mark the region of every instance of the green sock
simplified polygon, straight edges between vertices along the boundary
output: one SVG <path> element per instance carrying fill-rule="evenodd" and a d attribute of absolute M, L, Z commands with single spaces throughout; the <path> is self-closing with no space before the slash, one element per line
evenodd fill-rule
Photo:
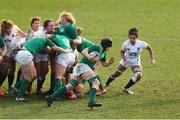
<path fill-rule="evenodd" d="M 96 89 L 91 87 L 90 89 L 90 93 L 89 102 L 91 103 L 95 101 L 95 98 L 97 90 Z"/>
<path fill-rule="evenodd" d="M 99 87 L 100 89 L 104 89 L 103 83 L 102 82 L 98 74 L 96 77 L 98 79 L 100 83 Z"/>
<path fill-rule="evenodd" d="M 16 88 L 19 89 L 21 84 L 22 80 L 19 80 L 15 85 Z"/>
<path fill-rule="evenodd" d="M 57 78 L 55 80 L 55 86 L 54 91 L 55 91 L 62 86 L 62 82 L 61 79 Z"/>
<path fill-rule="evenodd" d="M 59 88 L 51 95 L 50 96 L 52 100 L 53 100 L 59 96 L 62 96 L 64 92 L 65 93 L 67 90 L 66 86 L 63 86 Z"/>
<path fill-rule="evenodd" d="M 26 80 L 22 80 L 20 86 L 19 92 L 17 96 L 18 98 L 23 97 L 24 97 L 25 93 L 26 90 L 29 82 Z"/>

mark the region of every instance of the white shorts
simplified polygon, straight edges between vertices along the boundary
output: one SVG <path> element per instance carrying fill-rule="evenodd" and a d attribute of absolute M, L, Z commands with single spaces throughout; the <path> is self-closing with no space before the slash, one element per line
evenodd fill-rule
<path fill-rule="evenodd" d="M 20 50 L 17 54 L 15 60 L 16 58 L 17 63 L 21 65 L 21 66 L 33 63 L 33 55 L 27 50 Z"/>
<path fill-rule="evenodd" d="M 135 61 L 127 62 L 129 61 L 125 62 L 124 61 L 122 58 L 119 63 L 120 64 L 125 67 L 127 68 L 130 67 L 138 65 L 141 66 L 141 65 L 140 61 Z"/>
<path fill-rule="evenodd" d="M 56 58 L 56 63 L 60 64 L 66 67 L 68 66 L 72 66 L 73 65 L 75 61 L 75 57 L 74 53 L 61 53 L 57 55 Z"/>
<path fill-rule="evenodd" d="M 79 63 L 74 67 L 73 72 L 74 77 L 75 76 L 79 76 L 84 73 L 88 71 L 92 70 L 87 64 L 81 63 Z"/>
<path fill-rule="evenodd" d="M 36 54 L 35 54 L 34 58 L 34 62 L 48 61 L 48 54 L 44 54 L 38 53 Z"/>

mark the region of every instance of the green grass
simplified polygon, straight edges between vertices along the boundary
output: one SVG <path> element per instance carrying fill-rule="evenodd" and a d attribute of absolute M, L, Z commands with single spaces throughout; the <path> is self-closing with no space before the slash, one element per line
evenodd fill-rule
<path fill-rule="evenodd" d="M 83 36 L 92 40 L 97 43 L 103 37 L 107 36 L 113 38 L 113 48 L 109 53 L 108 58 L 113 55 L 116 59 L 115 64 L 108 68 L 100 68 L 98 72 L 104 83 L 111 72 L 113 72 L 117 65 L 120 58 L 119 52 L 122 42 L 127 39 L 127 32 L 130 27 L 135 26 L 139 29 L 139 38 L 145 40 L 153 46 L 156 55 L 157 65 L 153 66 L 150 63 L 149 56 L 145 50 L 142 54 L 142 62 L 144 73 L 142 80 L 132 88 L 136 94 L 133 96 L 126 95 L 121 92 L 121 88 L 125 85 L 132 76 L 131 70 L 127 70 L 124 74 L 115 81 L 112 84 L 104 96 L 96 98 L 103 103 L 103 107 L 90 111 L 87 107 L 87 103 L 88 95 L 75 101 L 70 101 L 66 100 L 54 103 L 52 108 L 47 108 L 45 100 L 39 98 L 33 94 L 27 97 L 32 102 L 26 103 L 16 103 L 14 97 L 6 95 L 6 96 L 0 98 L 0 118 L 83 118 L 81 119 L 90 118 L 169 118 L 173 119 L 180 118 L 180 73 L 179 75 L 180 67 L 179 61 L 180 59 L 180 33 L 179 35 L 180 27 L 180 13 L 179 0 L 27 0 L 0 0 L 0 19 L 8 18 L 12 20 L 25 31 L 28 29 L 29 25 L 30 17 L 37 16 L 41 16 L 43 20 L 46 18 L 50 18 L 57 19 L 60 11 L 65 10 L 72 11 L 77 21 L 77 25 L 84 28 Z M 48 90 L 49 79 L 49 75 L 45 86 Z M 4 83 L 3 87 L 5 91 L 7 83 Z"/>

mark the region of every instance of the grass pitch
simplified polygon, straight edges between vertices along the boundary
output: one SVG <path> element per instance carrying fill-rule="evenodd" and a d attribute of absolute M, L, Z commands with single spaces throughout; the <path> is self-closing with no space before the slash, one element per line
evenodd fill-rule
<path fill-rule="evenodd" d="M 180 13 L 179 0 L 27 0 L 0 0 L 0 19 L 9 18 L 26 32 L 29 27 L 30 17 L 41 16 L 42 19 L 49 18 L 57 19 L 60 12 L 63 10 L 72 11 L 77 21 L 77 25 L 84 28 L 83 36 L 97 43 L 98 43 L 101 38 L 107 36 L 113 39 L 113 48 L 109 51 L 108 58 L 115 55 L 116 61 L 110 68 L 99 68 L 98 73 L 101 77 L 103 82 L 105 82 L 111 72 L 113 72 L 118 64 L 120 57 L 119 52 L 122 42 L 127 39 L 127 32 L 130 27 L 134 26 L 139 29 L 139 38 L 146 41 L 151 44 L 154 49 L 157 62 L 157 65 L 154 66 L 150 64 L 148 53 L 145 50 L 142 54 L 142 64 L 144 72 L 143 78 L 133 88 L 135 95 L 132 96 L 121 93 L 121 89 L 128 81 L 132 76 L 131 70 L 127 70 L 124 74 L 111 84 L 111 87 L 107 89 L 107 94 L 96 98 L 103 103 L 103 107 L 95 109 L 91 112 L 87 107 L 88 95 L 75 101 L 66 100 L 54 103 L 52 108 L 47 108 L 45 100 L 39 98 L 33 94 L 27 97 L 31 101 L 27 103 L 16 103 L 14 97 L 6 95 L 6 96 L 0 98 L 0 118 L 75 118 L 83 119 L 88 118 L 103 118 L 101 119 L 110 118 L 172 118 L 170 119 L 180 118 L 180 74 L 178 73 L 180 70 L 180 62 L 179 64 L 180 56 L 180 33 L 179 35 L 180 27 Z M 48 90 L 49 84 L 49 74 L 48 74 L 45 86 Z M 6 84 L 5 82 L 2 89 L 7 90 Z"/>

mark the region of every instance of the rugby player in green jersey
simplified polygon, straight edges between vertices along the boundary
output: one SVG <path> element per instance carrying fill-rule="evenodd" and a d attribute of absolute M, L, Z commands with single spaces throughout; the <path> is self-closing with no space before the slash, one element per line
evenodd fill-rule
<path fill-rule="evenodd" d="M 87 80 L 90 85 L 90 97 L 88 105 L 90 108 L 102 106 L 102 104 L 101 103 L 97 103 L 95 100 L 96 93 L 99 88 L 99 81 L 96 76 L 96 75 L 93 70 L 96 65 L 96 64 L 99 60 L 105 68 L 113 63 L 112 57 L 110 61 L 106 61 L 106 51 L 108 51 L 112 46 L 112 42 L 110 39 L 106 38 L 103 39 L 102 39 L 100 44 L 98 45 L 94 45 L 90 47 L 83 50 L 82 52 L 84 56 L 76 66 L 74 67 L 73 72 L 73 77 L 70 81 L 66 86 L 62 86 L 51 95 L 49 96 L 47 96 L 47 104 L 50 108 L 52 103 L 58 95 L 62 96 L 61 95 L 68 90 L 71 89 L 75 88 L 82 80 Z"/>
<path fill-rule="evenodd" d="M 17 53 L 16 58 L 17 63 L 21 65 L 23 79 L 18 82 L 15 86 L 12 86 L 13 92 L 17 95 L 16 97 L 16 101 L 19 102 L 24 102 L 27 100 L 24 97 L 26 89 L 29 83 L 33 81 L 36 77 L 36 71 L 33 60 L 34 55 L 40 52 L 48 46 L 54 51 L 56 51 L 58 53 L 64 53 L 69 52 L 69 49 L 65 49 L 58 47 L 49 39 L 45 37 L 36 37 L 38 38 L 33 38 L 29 40 L 25 43 L 23 48 Z M 16 89 L 19 88 L 19 91 Z"/>
<path fill-rule="evenodd" d="M 1 65 L 4 59 L 4 57 L 7 53 L 7 49 L 2 36 L 0 34 L 0 63 Z M 4 73 L 1 67 L 0 76 L 0 86 L 1 88 L 1 86 L 4 81 L 3 82 L 3 78 L 4 74 L 3 76 Z M 4 94 L 2 90 L 0 89 L 0 96 L 3 96 Z"/>

